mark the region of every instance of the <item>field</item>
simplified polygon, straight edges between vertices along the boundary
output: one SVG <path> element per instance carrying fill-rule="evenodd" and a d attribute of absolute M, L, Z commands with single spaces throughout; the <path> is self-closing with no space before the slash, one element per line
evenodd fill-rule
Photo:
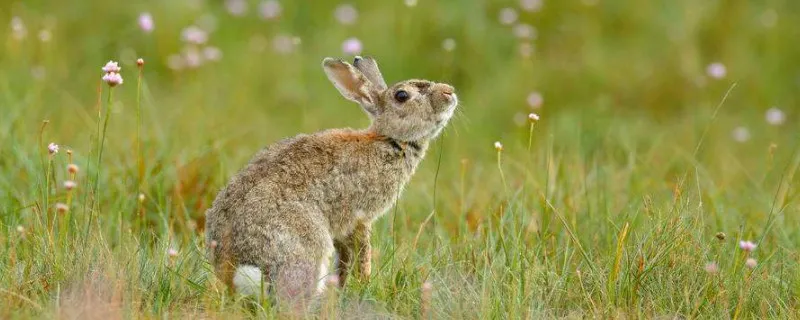
<path fill-rule="evenodd" d="M 436 141 L 400 200 L 373 226 L 373 273 L 370 281 L 348 281 L 344 290 L 326 290 L 318 318 L 496 319 L 501 318 L 753 318 L 800 319 L 800 236 L 797 120 L 800 101 L 800 3 L 793 1 L 476 0 L 314 1 L 197 0 L 132 2 L 82 0 L 0 2 L 0 270 L 0 319 L 232 318 L 278 317 L 268 301 L 255 306 L 248 299 L 229 293 L 205 259 L 204 214 L 219 190 L 258 150 L 285 137 L 337 127 L 367 127 L 369 120 L 356 104 L 344 100 L 326 78 L 320 65 L 324 56 L 352 59 L 356 53 L 376 57 L 388 82 L 420 77 L 453 84 L 461 101 L 456 117 Z M 107 61 L 118 61 L 124 82 L 111 88 L 102 78 Z"/>

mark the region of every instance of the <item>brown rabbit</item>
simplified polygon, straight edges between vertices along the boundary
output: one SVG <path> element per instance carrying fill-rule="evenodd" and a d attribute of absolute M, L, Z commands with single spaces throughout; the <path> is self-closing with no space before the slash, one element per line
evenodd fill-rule
<path fill-rule="evenodd" d="M 453 86 L 424 80 L 409 80 L 387 87 L 374 59 L 357 57 L 352 65 L 339 59 L 325 58 L 322 63 L 325 73 L 344 97 L 360 104 L 372 120 L 367 130 L 333 129 L 309 135 L 302 134 L 279 142 L 259 152 L 243 170 L 237 174 L 219 194 L 206 214 L 206 234 L 209 256 L 219 278 L 239 293 L 250 295 L 261 294 L 267 286 L 280 298 L 295 298 L 313 295 L 313 288 L 322 291 L 334 249 L 339 255 L 339 280 L 342 285 L 351 266 L 355 266 L 355 273 L 363 277 L 370 276 L 370 241 L 371 223 L 391 207 L 423 158 L 430 141 L 440 133 L 452 116 L 458 101 Z"/>

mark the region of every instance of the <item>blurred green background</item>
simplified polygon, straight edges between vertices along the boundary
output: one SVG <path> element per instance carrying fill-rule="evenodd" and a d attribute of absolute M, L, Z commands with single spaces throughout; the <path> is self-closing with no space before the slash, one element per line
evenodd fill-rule
<path fill-rule="evenodd" d="M 582 0 L 458 1 L 454 0 L 330 1 L 191 0 L 171 1 L 29 1 L 0 2 L 0 200 L 5 240 L 12 241 L 15 225 L 31 225 L 40 202 L 43 149 L 51 141 L 74 151 L 76 161 L 92 178 L 98 111 L 107 97 L 100 68 L 109 60 L 119 61 L 125 82 L 114 91 L 99 195 L 99 230 L 122 239 L 122 227 L 136 212 L 137 180 L 142 176 L 147 228 L 133 230 L 175 243 L 199 241 L 204 211 L 227 180 L 259 149 L 284 137 L 336 127 L 366 127 L 369 121 L 358 106 L 341 98 L 319 66 L 324 56 L 352 59 L 355 54 L 375 56 L 388 83 L 415 77 L 454 84 L 461 102 L 459 111 L 422 166 L 398 206 L 399 215 L 379 221 L 377 250 L 385 250 L 390 243 L 415 240 L 419 226 L 434 207 L 432 231 L 423 233 L 420 254 L 407 247 L 405 254 L 428 270 L 438 241 L 450 242 L 457 257 L 467 256 L 465 231 L 481 231 L 490 240 L 471 244 L 491 252 L 491 240 L 505 228 L 538 234 L 536 253 L 574 267 L 582 264 L 568 244 L 578 238 L 600 265 L 611 264 L 622 221 L 631 221 L 641 253 L 665 227 L 674 227 L 667 212 L 695 217 L 695 211 L 676 204 L 686 199 L 705 221 L 674 231 L 675 239 L 706 240 L 717 231 L 763 237 L 780 256 L 780 266 L 796 269 L 798 234 L 795 214 L 774 216 L 773 212 L 797 212 L 795 179 L 800 79 L 800 2 L 788 0 L 652 0 Z M 672 311 L 683 289 L 669 287 L 669 276 L 656 272 L 664 282 L 653 286 L 664 298 L 645 307 L 647 316 Z M 137 58 L 144 59 L 141 112 L 144 172 L 136 170 Z M 574 302 L 594 313 L 574 285 L 563 290 L 572 293 L 553 304 Z M 607 295 L 603 278 L 590 296 L 612 306 L 625 305 Z M 706 258 L 680 256 L 676 263 L 692 270 Z M 499 175 L 495 140 L 504 143 L 502 164 L 507 182 Z M 529 142 L 531 111 L 542 116 Z M 380 300 L 404 301 L 395 293 L 373 293 Z M 784 315 L 760 312 L 759 305 L 748 305 L 749 316 Z M 718 249 L 683 243 L 701 255 Z M 557 206 L 566 218 L 563 225 L 550 212 Z M 405 315 L 414 313 L 396 303 L 392 310 Z M 759 288 L 779 296 L 768 280 Z M 577 238 L 567 237 L 566 224 L 577 232 Z M 626 256 L 625 266 L 637 264 L 633 256 Z M 66 159 L 56 158 L 56 169 L 66 164 Z M 514 219 L 500 217 L 505 211 L 514 212 Z M 50 120 L 40 138 L 42 120 Z M 66 175 L 59 168 L 54 175 L 61 180 Z M 665 215 L 648 215 L 659 207 Z M 32 259 L 41 253 L 30 247 Z M 680 281 L 693 282 L 683 272 Z M 778 232 L 764 235 L 773 225 Z"/>

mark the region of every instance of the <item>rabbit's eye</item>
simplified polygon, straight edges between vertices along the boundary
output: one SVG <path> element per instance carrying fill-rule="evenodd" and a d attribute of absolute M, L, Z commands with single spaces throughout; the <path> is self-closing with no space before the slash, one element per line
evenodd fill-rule
<path fill-rule="evenodd" d="M 408 92 L 403 90 L 400 90 L 396 92 L 394 96 L 397 101 L 401 103 L 405 102 L 406 101 L 410 98 L 410 96 Z"/>

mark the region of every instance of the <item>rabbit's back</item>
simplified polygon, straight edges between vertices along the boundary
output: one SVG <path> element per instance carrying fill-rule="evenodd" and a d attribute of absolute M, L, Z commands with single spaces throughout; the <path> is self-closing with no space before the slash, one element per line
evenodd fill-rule
<path fill-rule="evenodd" d="M 236 243 L 258 243 L 260 237 L 267 237 L 271 228 L 280 228 L 300 220 L 309 225 L 298 232 L 315 233 L 325 233 L 334 240 L 349 235 L 358 222 L 374 220 L 392 204 L 424 155 L 424 147 L 406 148 L 373 132 L 348 129 L 333 129 L 310 135 L 302 135 L 279 142 L 259 152 L 242 171 L 238 173 L 220 193 L 207 213 L 207 241 L 219 244 L 210 257 L 225 255 L 237 261 L 254 259 L 251 255 L 265 254 L 248 248 L 235 248 Z M 282 210 L 282 208 L 304 208 L 301 210 Z"/>

